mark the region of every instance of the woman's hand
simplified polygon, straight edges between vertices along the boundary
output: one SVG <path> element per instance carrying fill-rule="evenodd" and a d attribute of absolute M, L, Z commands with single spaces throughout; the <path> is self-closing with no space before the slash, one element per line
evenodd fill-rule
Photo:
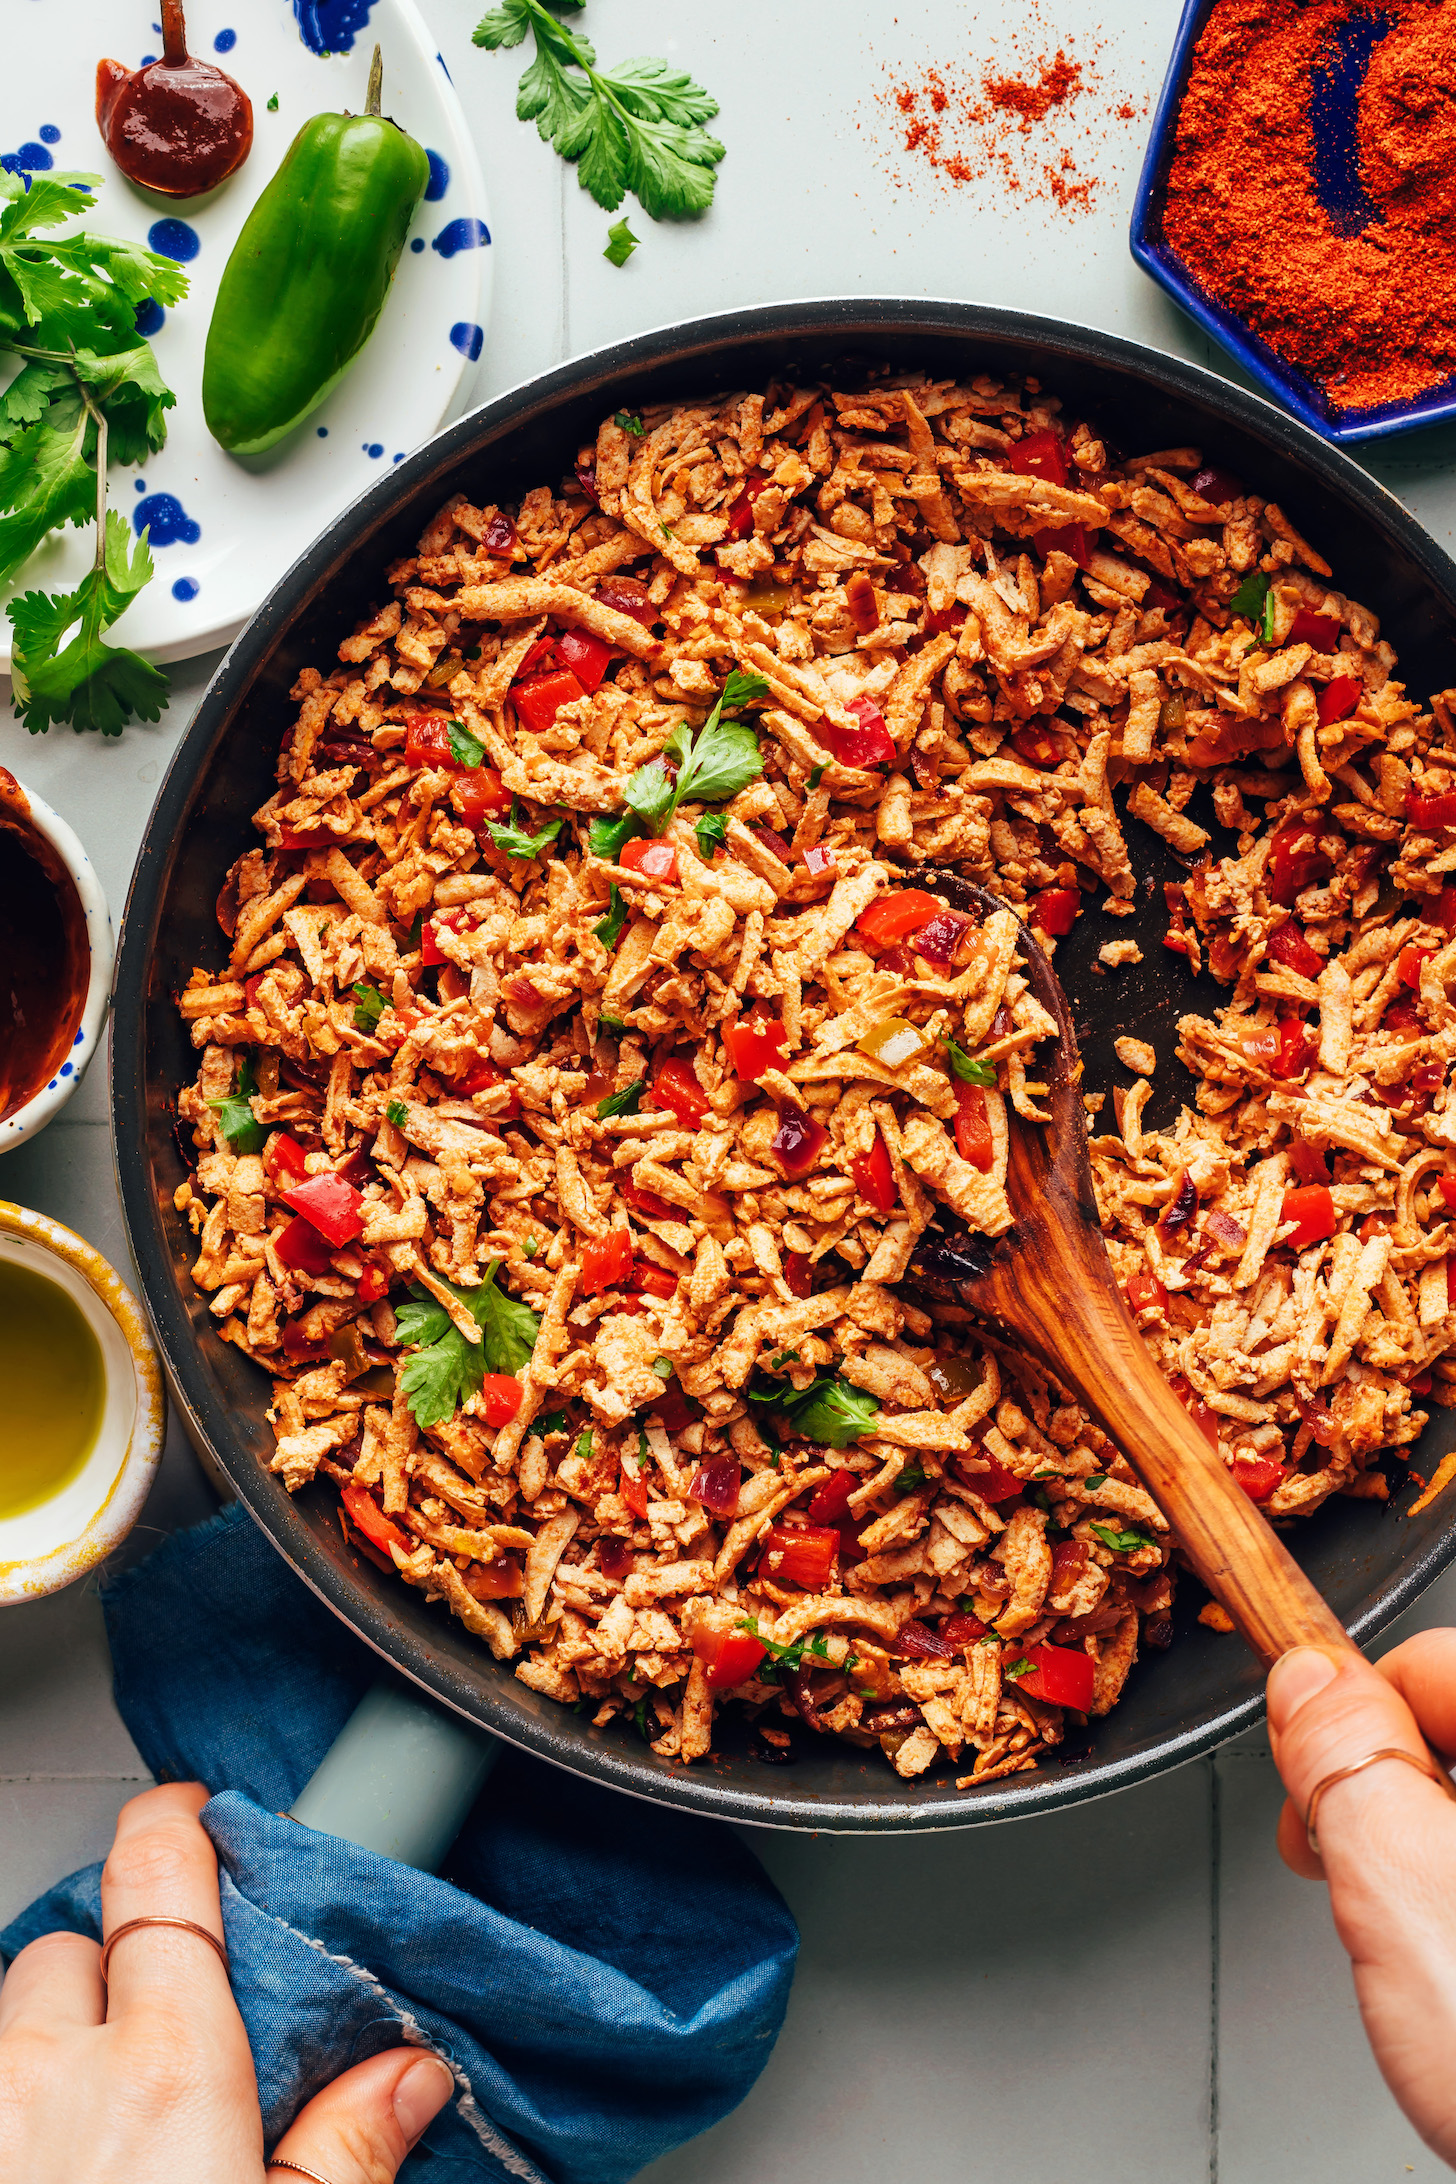
<path fill-rule="evenodd" d="M 1456 2046 L 1456 1804 L 1411 1765 L 1384 1761 L 1328 1788 L 1315 1814 L 1319 1856 L 1311 1850 L 1303 1818 L 1317 1783 L 1380 1748 L 1397 1747 L 1425 1758 L 1426 1741 L 1441 1755 L 1456 1753 L 1456 1629 L 1420 1634 L 1391 1653 L 1377 1666 L 1301 1648 L 1276 1662 L 1268 1683 L 1269 1719 L 1276 1763 L 1290 1795 L 1280 1818 L 1278 1840 L 1286 1864 L 1303 1877 L 1327 1879 L 1338 1934 L 1351 1958 L 1362 2019 L 1378 2064 L 1396 2100 L 1433 2151 L 1456 2167 L 1456 2083 L 1450 2065 Z"/>
<path fill-rule="evenodd" d="M 98 1944 L 75 1934 L 55 1933 L 33 1943 L 17 1956 L 0 1987 L 0 2137 L 8 2174 L 38 2184 L 264 2184 L 297 2184 L 293 2170 L 264 2167 L 260 2111 L 248 2041 L 220 1959 L 202 1939 L 175 1928 L 145 1928 L 117 1942 L 103 1987 Z M 275 2151 L 336 2184 L 392 2184 L 401 2162 L 454 2089 L 446 2065 L 412 2048 L 385 2052 L 345 2073 L 304 2108 Z M 223 1937 L 215 1853 L 197 1817 L 209 1794 L 200 1785 L 172 1785 L 148 1791 L 124 1806 L 102 1878 L 103 1930 L 108 1936 L 132 1919 L 157 1913 L 185 1918 Z"/>

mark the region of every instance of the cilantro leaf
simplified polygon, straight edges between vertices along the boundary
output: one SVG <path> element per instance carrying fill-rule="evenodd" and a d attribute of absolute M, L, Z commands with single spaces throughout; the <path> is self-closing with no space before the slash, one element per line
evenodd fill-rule
<path fill-rule="evenodd" d="M 1146 1533 L 1134 1527 L 1116 1529 L 1109 1525 L 1093 1522 L 1089 1527 L 1106 1548 L 1115 1552 L 1131 1552 L 1155 1546 L 1156 1542 Z"/>
<path fill-rule="evenodd" d="M 460 766 L 468 770 L 475 770 L 483 764 L 486 754 L 484 744 L 457 721 L 448 722 L 447 732 L 452 755 Z"/>
<path fill-rule="evenodd" d="M 638 820 L 635 812 L 629 812 L 612 819 L 596 817 L 590 821 L 588 841 L 591 854 L 608 861 L 616 862 L 626 841 L 638 831 Z"/>
<path fill-rule="evenodd" d="M 510 857 L 525 859 L 537 857 L 555 841 L 563 822 L 559 819 L 549 822 L 534 836 L 522 830 L 519 824 L 518 806 L 513 802 L 510 824 L 490 823 L 488 830 L 492 841 Z"/>
<path fill-rule="evenodd" d="M 701 816 L 695 824 L 694 830 L 701 855 L 706 862 L 711 862 L 716 853 L 726 844 L 726 823 L 721 815 L 709 813 Z"/>
<path fill-rule="evenodd" d="M 495 1277 L 502 1263 L 499 1257 L 488 1264 L 481 1284 L 475 1289 L 455 1292 L 467 1305 L 481 1327 L 487 1369 L 494 1373 L 519 1374 L 530 1361 L 541 1322 L 540 1315 L 496 1287 Z"/>
<path fill-rule="evenodd" d="M 480 1346 L 467 1344 L 457 1327 L 441 1312 L 445 1330 L 436 1339 L 410 1356 L 396 1376 L 417 1425 L 422 1429 L 452 1418 L 465 1400 L 480 1387 L 484 1371 Z M 400 1324 L 401 1340 L 407 1339 Z"/>
<path fill-rule="evenodd" d="M 621 429 L 636 437 L 644 437 L 645 427 L 640 416 L 620 409 L 614 414 L 612 422 Z"/>
<path fill-rule="evenodd" d="M 625 216 L 608 229 L 608 243 L 602 254 L 614 267 L 623 267 L 639 245 L 639 240 L 633 235 Z"/>
<path fill-rule="evenodd" d="M 675 801 L 723 802 L 732 798 L 763 772 L 763 762 L 756 733 L 740 722 L 711 722 L 687 751 L 678 778 Z"/>
<path fill-rule="evenodd" d="M 518 1375 L 530 1360 L 540 1322 L 538 1315 L 497 1288 L 494 1280 L 501 1260 L 490 1261 L 481 1284 L 475 1290 L 444 1284 L 473 1317 L 481 1331 L 481 1341 L 469 1344 L 441 1304 L 418 1286 L 411 1290 L 412 1300 L 396 1309 L 396 1327 L 400 1342 L 414 1351 L 396 1377 L 418 1426 L 423 1428 L 451 1418 L 464 1400 L 479 1389 L 486 1372 Z"/>
<path fill-rule="evenodd" d="M 351 990 L 356 1004 L 353 1021 L 356 1029 L 370 1034 L 374 1032 L 388 1004 L 383 995 L 376 987 L 367 983 L 356 983 Z"/>
<path fill-rule="evenodd" d="M 653 833 L 660 833 L 675 810 L 678 802 L 677 786 L 668 771 L 664 755 L 660 755 L 634 771 L 628 781 L 625 792 L 628 805 Z"/>
<path fill-rule="evenodd" d="M 627 905 L 618 886 L 613 882 L 610 892 L 610 906 L 608 912 L 593 928 L 595 936 L 606 948 L 615 948 L 628 916 Z"/>
<path fill-rule="evenodd" d="M 994 1087 L 997 1081 L 994 1067 L 986 1061 L 968 1054 L 949 1036 L 946 1040 L 947 1055 L 952 1075 L 959 1080 L 983 1087 Z"/>
<path fill-rule="evenodd" d="M 624 792 L 631 810 L 653 833 L 660 833 L 684 801 L 724 802 L 736 795 L 764 770 L 756 733 L 742 723 L 723 719 L 725 709 L 753 701 L 767 693 L 768 684 L 762 676 L 740 674 L 735 668 L 729 675 L 719 697 L 697 737 L 682 723 L 671 733 L 661 754 L 634 771 Z M 591 843 L 594 853 L 605 854 L 597 848 L 598 830 L 622 823 L 592 821 Z M 668 767 L 669 759 L 677 767 L 675 780 Z M 625 833 L 614 845 L 619 851 Z M 726 828 L 717 839 L 726 839 Z"/>
<path fill-rule="evenodd" d="M 818 789 L 821 784 L 826 767 L 822 762 L 813 767 L 808 777 L 807 786 L 811 792 Z"/>
<path fill-rule="evenodd" d="M 13 628 L 12 685 L 15 710 L 32 734 L 44 732 L 54 722 L 69 721 L 76 730 L 95 729 L 108 736 L 119 735 L 130 717 L 159 720 L 169 692 L 168 677 L 135 652 L 105 644 L 103 634 L 121 615 L 153 575 L 153 564 L 145 539 L 135 539 L 119 513 L 109 511 L 103 533 L 105 564 L 93 567 L 73 593 L 57 595 L 30 592 L 12 601 L 7 609 Z M 68 630 L 80 624 L 69 644 L 62 644 Z"/>
<path fill-rule="evenodd" d="M 249 1059 L 245 1055 L 240 1062 L 233 1091 L 228 1097 L 208 1102 L 209 1107 L 219 1114 L 222 1133 L 232 1150 L 240 1156 L 260 1153 L 268 1133 L 265 1126 L 255 1119 L 250 1099 L 258 1090 Z"/>
<path fill-rule="evenodd" d="M 645 1088 L 646 1079 L 638 1079 L 622 1089 L 606 1097 L 597 1104 L 596 1114 L 601 1119 L 639 1113 L 642 1092 Z"/>
<path fill-rule="evenodd" d="M 806 1653 L 817 1660 L 829 1662 L 831 1658 L 825 1632 L 817 1630 L 791 1642 L 781 1642 L 763 1634 L 756 1615 L 736 1619 L 733 1629 L 749 1632 L 764 1649 L 768 1657 L 768 1665 L 762 1664 L 752 1673 L 761 1681 L 776 1681 L 778 1669 L 793 1671 L 802 1666 Z M 853 1659 L 852 1655 L 846 1658 L 845 1667 L 847 1671 Z"/>
<path fill-rule="evenodd" d="M 1033 1672 L 1036 1664 L 1025 1656 L 1003 1668 L 1003 1680 L 1018 1681 L 1025 1676 Z"/>
<path fill-rule="evenodd" d="M 565 1432 L 567 1425 L 567 1414 L 565 1409 L 557 1409 L 540 1415 L 533 1423 L 533 1430 L 543 1437 L 550 1434 Z"/>
<path fill-rule="evenodd" d="M 536 121 L 539 134 L 567 160 L 577 162 L 580 183 L 606 210 L 615 210 L 630 190 L 654 219 L 692 217 L 706 210 L 713 198 L 715 167 L 725 148 L 704 130 L 719 108 L 708 93 L 664 59 L 634 58 L 611 70 L 599 70 L 591 41 L 568 28 L 542 0 L 504 0 L 478 24 L 473 42 L 488 49 L 514 48 L 532 32 L 536 55 L 518 82 L 517 118 Z M 559 12 L 580 0 L 552 0 Z"/>
<path fill-rule="evenodd" d="M 1262 615 L 1271 587 L 1272 578 L 1267 574 L 1256 570 L 1244 578 L 1230 601 L 1230 611 L 1252 622 Z"/>
<path fill-rule="evenodd" d="M 385 1111 L 387 1120 L 397 1128 L 402 1128 L 407 1119 L 407 1109 L 404 1102 L 394 1099 L 387 1103 Z"/>
<path fill-rule="evenodd" d="M 573 1454 L 584 1462 L 591 1460 L 594 1444 L 594 1433 L 592 1428 L 584 1428 L 579 1435 L 573 1449 Z"/>
<path fill-rule="evenodd" d="M 443 1306 L 421 1288 L 412 1289 L 412 1299 L 396 1307 L 396 1330 L 400 1343 L 406 1347 L 425 1346 L 438 1340 L 453 1325 Z"/>
<path fill-rule="evenodd" d="M 824 1446 L 843 1448 L 870 1430 L 881 1407 L 876 1397 L 837 1377 L 820 1375 L 801 1391 L 787 1385 L 749 1390 L 749 1401 L 785 1414 L 793 1431 Z"/>
<path fill-rule="evenodd" d="M 918 1463 L 910 1463 L 905 1466 L 894 1481 L 895 1491 L 903 1493 L 913 1492 L 923 1486 L 927 1475 L 923 1466 Z"/>

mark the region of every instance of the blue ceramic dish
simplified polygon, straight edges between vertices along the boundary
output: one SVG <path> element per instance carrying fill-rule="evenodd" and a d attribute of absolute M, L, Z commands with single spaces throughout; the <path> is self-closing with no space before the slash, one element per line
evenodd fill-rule
<path fill-rule="evenodd" d="M 1177 121 L 1196 46 L 1215 0 L 1186 0 L 1161 94 L 1133 208 L 1130 241 L 1133 257 L 1270 395 L 1325 438 L 1341 445 L 1389 437 L 1456 417 L 1456 375 L 1413 399 L 1360 409 L 1335 410 L 1317 384 L 1283 359 L 1244 321 L 1205 291 L 1165 241 L 1163 216 Z M 1315 193 L 1340 232 L 1356 233 L 1375 211 L 1364 191 L 1358 168 L 1357 103 L 1371 52 L 1390 26 L 1377 5 L 1353 13 L 1341 30 L 1337 59 L 1315 85 L 1311 103 Z"/>

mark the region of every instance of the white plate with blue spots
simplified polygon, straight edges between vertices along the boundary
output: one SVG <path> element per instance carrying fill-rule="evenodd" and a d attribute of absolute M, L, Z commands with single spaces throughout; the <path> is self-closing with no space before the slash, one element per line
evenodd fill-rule
<path fill-rule="evenodd" d="M 104 55 L 136 68 L 161 52 L 156 0 L 5 0 L 5 68 L 0 80 L 0 163 L 13 172 L 51 169 L 99 173 L 103 179 L 88 225 L 143 241 L 184 263 L 191 287 L 184 302 L 164 314 L 153 305 L 141 322 L 176 398 L 165 448 L 140 468 L 111 468 L 110 503 L 150 533 L 156 576 L 115 628 L 115 638 L 166 662 L 229 643 L 294 559 L 378 474 L 467 407 L 490 316 L 491 250 L 485 190 L 464 114 L 438 49 L 411 0 L 186 0 L 189 50 L 230 72 L 252 99 L 255 137 L 248 160 L 223 187 L 198 200 L 163 200 L 135 188 L 110 161 L 95 122 L 95 68 Z M 219 281 L 240 227 L 303 123 L 317 111 L 363 111 L 374 42 L 384 52 L 384 109 L 429 150 L 432 176 L 380 320 L 361 357 L 317 413 L 268 456 L 239 462 L 213 442 L 203 419 L 200 388 L 206 334 Z M 95 538 L 90 528 L 53 534 L 1 595 L 73 587 L 90 564 Z M 10 623 L 0 614 L 0 673 L 8 666 Z"/>

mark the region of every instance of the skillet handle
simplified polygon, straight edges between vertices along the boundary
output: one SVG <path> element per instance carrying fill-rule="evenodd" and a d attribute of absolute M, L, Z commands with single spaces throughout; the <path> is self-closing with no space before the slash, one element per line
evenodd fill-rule
<path fill-rule="evenodd" d="M 364 1697 L 290 1810 L 293 1819 L 429 1873 L 438 1870 L 500 1753 L 499 1741 L 389 1677 L 381 1677 Z"/>

